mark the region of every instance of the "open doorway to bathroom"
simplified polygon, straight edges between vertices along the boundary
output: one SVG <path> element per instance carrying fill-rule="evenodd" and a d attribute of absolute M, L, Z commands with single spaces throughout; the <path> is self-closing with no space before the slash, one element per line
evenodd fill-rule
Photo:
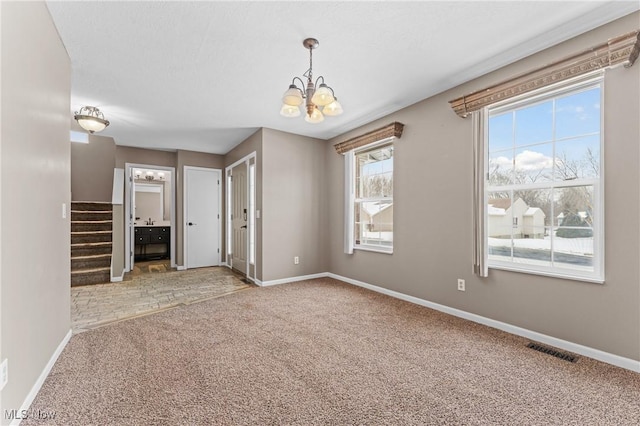
<path fill-rule="evenodd" d="M 167 270 L 176 267 L 175 245 L 175 198 L 175 169 L 171 167 L 126 163 L 125 172 L 127 177 L 125 210 L 126 226 L 125 250 L 126 256 L 126 272 L 132 272 L 138 262 L 145 269 L 147 265 L 152 269 L 156 270 L 160 268 Z"/>

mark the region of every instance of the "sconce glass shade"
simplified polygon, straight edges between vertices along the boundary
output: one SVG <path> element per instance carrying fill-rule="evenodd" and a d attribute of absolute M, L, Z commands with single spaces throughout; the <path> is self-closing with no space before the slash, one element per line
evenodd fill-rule
<path fill-rule="evenodd" d="M 110 123 L 109 121 L 104 119 L 104 115 L 102 113 L 98 108 L 90 106 L 83 106 L 79 111 L 75 113 L 74 118 L 82 128 L 91 133 L 99 132 L 105 129 Z"/>
<path fill-rule="evenodd" d="M 321 111 L 320 111 L 316 106 L 311 114 L 312 115 L 306 114 L 305 117 L 305 121 L 309 123 L 316 124 L 321 122 L 324 121 L 324 117 Z"/>
<path fill-rule="evenodd" d="M 339 115 L 343 113 L 343 109 L 341 105 L 336 98 L 334 101 L 323 108 L 323 114 L 329 116 L 335 116 Z"/>
<path fill-rule="evenodd" d="M 295 106 L 284 104 L 283 103 L 280 113 L 282 116 L 291 118 L 300 116 L 301 112 L 299 106 Z"/>
<path fill-rule="evenodd" d="M 165 179 L 164 178 L 164 172 L 158 172 L 158 178 L 161 180 Z"/>
<path fill-rule="evenodd" d="M 303 103 L 303 99 L 301 91 L 293 84 L 289 86 L 289 88 L 284 94 L 282 99 L 284 104 L 292 106 L 298 106 Z"/>
<path fill-rule="evenodd" d="M 136 178 L 140 178 L 140 177 L 142 174 L 143 173 L 139 170 L 136 170 L 135 173 L 134 172 Z"/>
<path fill-rule="evenodd" d="M 325 106 L 331 104 L 335 100 L 331 90 L 326 84 L 322 83 L 316 90 L 311 100 L 315 105 L 320 106 Z"/>

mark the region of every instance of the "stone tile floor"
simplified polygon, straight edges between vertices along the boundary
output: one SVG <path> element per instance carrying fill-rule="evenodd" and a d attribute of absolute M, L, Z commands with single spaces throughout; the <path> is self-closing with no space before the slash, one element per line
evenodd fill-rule
<path fill-rule="evenodd" d="M 73 332 L 77 333 L 118 321 L 152 313 L 182 305 L 216 297 L 253 287 L 253 285 L 244 283 L 241 278 L 226 267 L 215 267 L 178 271 L 163 267 L 161 262 L 151 262 L 147 264 L 139 264 L 132 274 L 127 274 L 123 282 L 71 287 L 71 320 Z"/>

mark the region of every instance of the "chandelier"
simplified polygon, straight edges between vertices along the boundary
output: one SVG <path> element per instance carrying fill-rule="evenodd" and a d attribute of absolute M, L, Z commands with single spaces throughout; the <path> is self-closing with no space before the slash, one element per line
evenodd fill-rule
<path fill-rule="evenodd" d="M 302 79 L 298 77 L 294 77 L 290 86 L 283 96 L 283 103 L 280 114 L 286 117 L 297 117 L 301 115 L 300 106 L 304 101 L 306 110 L 305 121 L 312 123 L 319 123 L 323 121 L 325 116 L 335 116 L 340 115 L 343 111 L 342 107 L 335 96 L 333 89 L 325 84 L 323 76 L 318 77 L 315 82 L 313 81 L 312 58 L 312 51 L 319 46 L 319 41 L 313 38 L 308 38 L 303 41 L 303 46 L 309 50 L 309 69 L 302 75 L 307 78 L 306 86 Z M 297 79 L 305 90 L 304 91 L 295 84 Z"/>
<path fill-rule="evenodd" d="M 75 112 L 74 118 L 82 128 L 93 134 L 95 132 L 99 132 L 105 129 L 111 123 L 105 119 L 103 114 L 97 107 L 89 106 L 82 106 L 79 111 Z"/>

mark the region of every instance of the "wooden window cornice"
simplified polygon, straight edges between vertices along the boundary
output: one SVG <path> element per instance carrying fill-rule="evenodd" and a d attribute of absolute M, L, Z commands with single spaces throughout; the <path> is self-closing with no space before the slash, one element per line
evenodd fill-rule
<path fill-rule="evenodd" d="M 347 140 L 334 145 L 334 147 L 339 154 L 343 154 L 347 152 L 378 141 L 393 137 L 400 138 L 403 132 L 404 124 L 397 122 L 390 123 L 391 124 L 364 134 Z"/>
<path fill-rule="evenodd" d="M 464 118 L 473 112 L 492 104 L 576 77 L 602 69 L 610 68 L 621 64 L 627 67 L 631 67 L 640 54 L 640 29 L 614 38 L 602 44 L 582 52 L 508 80 L 453 100 L 449 102 L 455 113 Z"/>

